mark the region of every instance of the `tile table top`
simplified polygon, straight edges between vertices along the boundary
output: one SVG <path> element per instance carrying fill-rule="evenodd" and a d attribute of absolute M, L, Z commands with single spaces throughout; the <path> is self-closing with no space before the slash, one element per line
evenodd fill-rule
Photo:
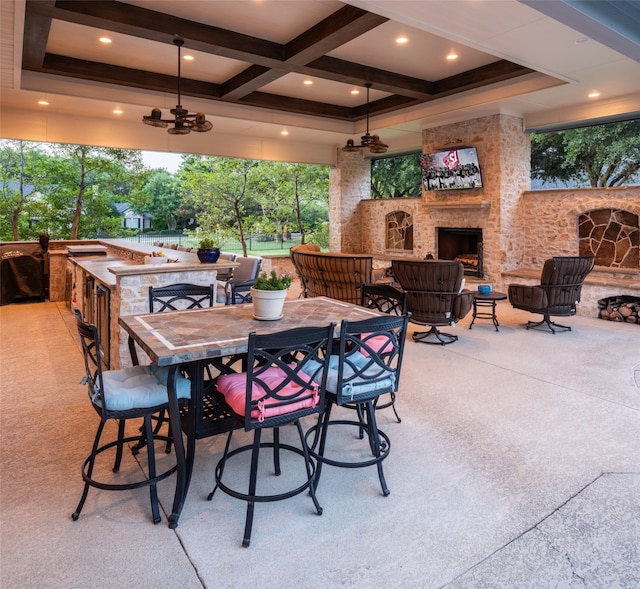
<path fill-rule="evenodd" d="M 325 326 L 334 321 L 338 330 L 342 320 L 358 321 L 381 315 L 376 312 L 359 306 L 323 297 L 286 301 L 282 319 L 274 321 L 260 321 L 253 318 L 253 305 L 216 306 L 212 308 L 151 314 L 124 316 L 119 318 L 119 323 L 135 340 L 154 362 L 161 366 L 184 363 L 209 358 L 226 356 L 247 351 L 247 341 L 249 333 L 267 334 L 305 326 Z"/>

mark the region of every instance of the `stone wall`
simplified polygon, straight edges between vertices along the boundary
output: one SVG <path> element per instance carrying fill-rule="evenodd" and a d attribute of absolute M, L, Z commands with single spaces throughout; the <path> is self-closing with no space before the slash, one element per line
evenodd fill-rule
<path fill-rule="evenodd" d="M 640 216 L 640 186 L 628 187 L 524 191 L 518 211 L 522 219 L 523 229 L 522 235 L 524 248 L 521 265 L 526 266 L 538 266 L 546 259 L 555 255 L 579 255 L 579 234 L 578 221 L 579 215 L 595 209 L 609 208 L 625 210 Z"/>

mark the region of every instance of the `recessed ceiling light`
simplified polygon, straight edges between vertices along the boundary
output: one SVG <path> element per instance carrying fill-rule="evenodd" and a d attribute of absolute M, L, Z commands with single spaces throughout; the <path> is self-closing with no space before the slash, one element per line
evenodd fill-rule
<path fill-rule="evenodd" d="M 194 56 L 188 54 L 183 56 L 183 59 L 187 61 L 192 61 L 194 60 Z"/>
<path fill-rule="evenodd" d="M 357 95 L 361 92 L 357 89 L 353 89 L 349 92 L 353 95 Z"/>
<path fill-rule="evenodd" d="M 592 90 L 588 95 L 589 98 L 596 98 L 600 96 L 600 92 L 596 90 Z"/>
<path fill-rule="evenodd" d="M 112 40 L 109 38 L 104 36 L 99 38 L 99 41 L 104 44 L 108 44 L 112 43 Z"/>
<path fill-rule="evenodd" d="M 408 38 L 406 36 L 402 35 L 396 39 L 396 43 L 399 44 L 405 44 L 408 42 Z"/>
<path fill-rule="evenodd" d="M 39 105 L 43 105 L 44 106 L 49 105 L 49 102 L 47 100 L 43 99 L 41 100 L 39 100 L 38 103 Z"/>
<path fill-rule="evenodd" d="M 118 107 L 116 107 L 113 111 L 114 114 L 119 115 L 123 113 L 123 111 Z"/>
<path fill-rule="evenodd" d="M 574 40 L 574 44 L 578 45 L 587 43 L 590 40 L 586 37 L 581 37 Z"/>
<path fill-rule="evenodd" d="M 314 81 L 306 79 L 308 80 L 304 80 L 303 84 L 306 85 L 312 85 Z"/>
<path fill-rule="evenodd" d="M 452 60 L 456 60 L 458 57 L 458 56 L 455 52 L 451 51 L 446 57 L 446 59 L 452 61 Z"/>
<path fill-rule="evenodd" d="M 280 134 L 284 136 L 288 135 L 290 133 L 285 129 L 281 131 Z"/>

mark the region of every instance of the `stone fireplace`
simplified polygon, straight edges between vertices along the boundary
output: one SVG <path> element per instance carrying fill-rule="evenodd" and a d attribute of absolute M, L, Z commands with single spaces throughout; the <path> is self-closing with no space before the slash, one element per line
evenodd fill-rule
<path fill-rule="evenodd" d="M 437 255 L 438 259 L 459 261 L 463 263 L 466 275 L 475 276 L 481 278 L 483 277 L 483 253 L 482 232 L 482 228 L 461 228 L 437 227 L 437 245 L 438 243 Z"/>

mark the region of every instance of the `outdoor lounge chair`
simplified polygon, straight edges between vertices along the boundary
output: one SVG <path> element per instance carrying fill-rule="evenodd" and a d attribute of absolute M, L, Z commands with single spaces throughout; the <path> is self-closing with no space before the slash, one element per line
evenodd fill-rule
<path fill-rule="evenodd" d="M 407 295 L 408 310 L 411 314 L 410 322 L 420 325 L 432 326 L 428 332 L 414 332 L 413 338 L 416 342 L 445 345 L 456 341 L 459 336 L 439 331 L 437 326 L 454 325 L 468 314 L 473 304 L 473 292 L 462 290 L 464 285 L 464 267 L 461 262 L 433 260 L 392 260 L 392 272 Z"/>
<path fill-rule="evenodd" d="M 558 331 L 570 331 L 571 327 L 557 324 L 551 320 L 551 316 L 571 316 L 575 314 L 577 304 L 580 300 L 581 290 L 584 279 L 593 269 L 595 261 L 593 256 L 576 256 L 572 257 L 554 257 L 545 261 L 542 272 L 540 285 L 525 285 L 513 284 L 508 286 L 508 297 L 513 307 L 519 309 L 543 315 L 543 319 L 537 322 L 529 321 L 526 325 L 527 329 L 548 330 L 554 334 Z"/>

